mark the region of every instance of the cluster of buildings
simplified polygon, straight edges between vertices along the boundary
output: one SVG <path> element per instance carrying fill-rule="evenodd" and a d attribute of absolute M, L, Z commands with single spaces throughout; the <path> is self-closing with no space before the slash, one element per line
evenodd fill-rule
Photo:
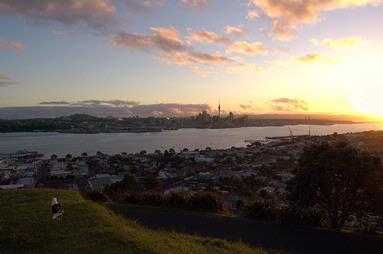
<path fill-rule="evenodd" d="M 345 138 L 355 145 L 370 151 L 378 147 L 377 139 L 383 141 L 383 133 L 368 132 L 363 134 L 332 135 L 321 137 L 317 136 L 283 137 L 264 140 L 249 140 L 247 147 L 234 147 L 227 149 L 210 149 L 188 151 L 185 147 L 182 151 L 177 152 L 172 149 L 150 153 L 143 151 L 133 154 L 125 153 L 110 155 L 99 152 L 91 156 L 85 153 L 75 157 L 69 154 L 64 157 L 53 155 L 48 159 L 36 152 L 23 151 L 7 154 L 0 154 L 0 189 L 36 188 L 34 187 L 75 189 L 81 191 L 100 189 L 118 182 L 123 181 L 126 176 L 134 177 L 142 191 L 154 191 L 166 193 L 183 191 L 196 192 L 210 191 L 222 194 L 229 200 L 243 200 L 250 199 L 255 196 L 271 196 L 277 199 L 284 199 L 287 192 L 287 182 L 294 178 L 293 170 L 302 151 L 307 145 L 325 140 L 330 141 Z"/>
<path fill-rule="evenodd" d="M 308 141 L 302 140 L 293 142 L 284 140 L 274 139 L 267 142 L 252 142 L 246 147 L 223 149 L 207 149 L 190 151 L 186 149 L 179 152 L 174 151 L 173 149 L 151 153 L 144 151 L 134 154 L 123 153 L 114 155 L 109 155 L 99 152 L 93 156 L 84 153 L 80 156 L 75 157 L 69 154 L 61 158 L 53 154 L 49 159 L 44 159 L 42 155 L 35 152 L 21 151 L 14 153 L 0 155 L 0 189 L 12 189 L 40 187 L 73 189 L 84 191 L 100 189 L 123 180 L 126 175 L 134 176 L 142 187 L 142 191 L 157 191 L 165 193 L 181 191 L 188 191 L 197 192 L 210 191 L 219 193 L 234 199 L 233 197 L 249 198 L 255 195 L 275 195 L 283 197 L 286 192 L 286 183 L 295 176 L 291 172 L 295 165 L 297 157 Z"/>

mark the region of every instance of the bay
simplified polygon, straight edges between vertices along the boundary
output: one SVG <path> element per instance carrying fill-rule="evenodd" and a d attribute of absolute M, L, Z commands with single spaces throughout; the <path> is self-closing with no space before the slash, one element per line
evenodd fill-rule
<path fill-rule="evenodd" d="M 66 154 L 79 155 L 83 152 L 87 152 L 89 155 L 94 154 L 98 151 L 110 154 L 115 154 L 123 152 L 134 153 L 144 150 L 151 153 L 157 149 L 162 150 L 173 148 L 178 151 L 184 148 L 193 149 L 203 149 L 209 146 L 214 149 L 222 149 L 229 148 L 233 146 L 240 147 L 246 145 L 245 140 L 260 139 L 272 136 L 287 136 L 290 134 L 289 127 L 290 127 L 294 135 L 305 135 L 309 133 L 309 126 L 305 125 L 294 125 L 296 126 L 265 127 L 252 127 L 221 129 L 182 129 L 151 133 L 112 133 L 90 134 L 69 134 L 49 132 L 39 133 L 0 133 L 0 153 L 7 153 L 25 149 L 32 151 L 37 151 L 47 156 L 54 154 L 61 156 L 65 156 Z M 317 125 L 311 126 L 311 135 L 324 135 L 336 133 L 359 132 L 373 130 L 383 130 L 383 124 L 377 124 L 370 123 L 366 124 L 347 124 L 325 125 Z"/>

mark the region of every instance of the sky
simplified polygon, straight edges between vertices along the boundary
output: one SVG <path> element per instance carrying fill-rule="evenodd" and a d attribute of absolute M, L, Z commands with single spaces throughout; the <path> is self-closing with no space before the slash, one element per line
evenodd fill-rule
<path fill-rule="evenodd" d="M 383 0 L 140 0 L 0 0 L 0 107 L 52 106 L 67 107 L 123 107 L 135 113 L 146 112 L 152 115 L 181 114 L 194 114 L 205 109 L 214 113 L 220 100 L 224 113 L 231 111 L 242 114 L 285 113 L 313 114 L 318 113 L 383 115 L 383 109 L 380 97 L 383 91 L 382 63 L 383 53 Z"/>

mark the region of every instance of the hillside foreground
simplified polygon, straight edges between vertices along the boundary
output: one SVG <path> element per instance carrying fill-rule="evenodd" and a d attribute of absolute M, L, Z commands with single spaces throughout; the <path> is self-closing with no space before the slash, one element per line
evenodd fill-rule
<path fill-rule="evenodd" d="M 0 191 L 0 254 L 15 253 L 120 253 L 142 254 L 196 253 L 200 254 L 217 253 L 226 254 L 230 253 L 243 254 L 265 254 L 270 252 L 264 250 L 251 248 L 242 243 L 235 243 L 217 239 L 186 235 L 178 233 L 146 229 L 131 221 L 124 219 L 106 208 L 95 203 L 84 199 L 78 192 L 58 190 L 36 189 L 32 190 Z M 52 197 L 57 197 L 65 210 L 64 218 L 60 221 L 51 220 L 50 203 Z"/>

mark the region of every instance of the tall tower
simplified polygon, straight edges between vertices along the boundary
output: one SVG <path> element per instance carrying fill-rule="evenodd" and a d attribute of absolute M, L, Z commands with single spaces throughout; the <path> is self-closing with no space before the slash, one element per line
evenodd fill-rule
<path fill-rule="evenodd" d="M 218 117 L 220 118 L 221 113 L 221 109 L 220 100 L 219 98 L 218 111 Z"/>

